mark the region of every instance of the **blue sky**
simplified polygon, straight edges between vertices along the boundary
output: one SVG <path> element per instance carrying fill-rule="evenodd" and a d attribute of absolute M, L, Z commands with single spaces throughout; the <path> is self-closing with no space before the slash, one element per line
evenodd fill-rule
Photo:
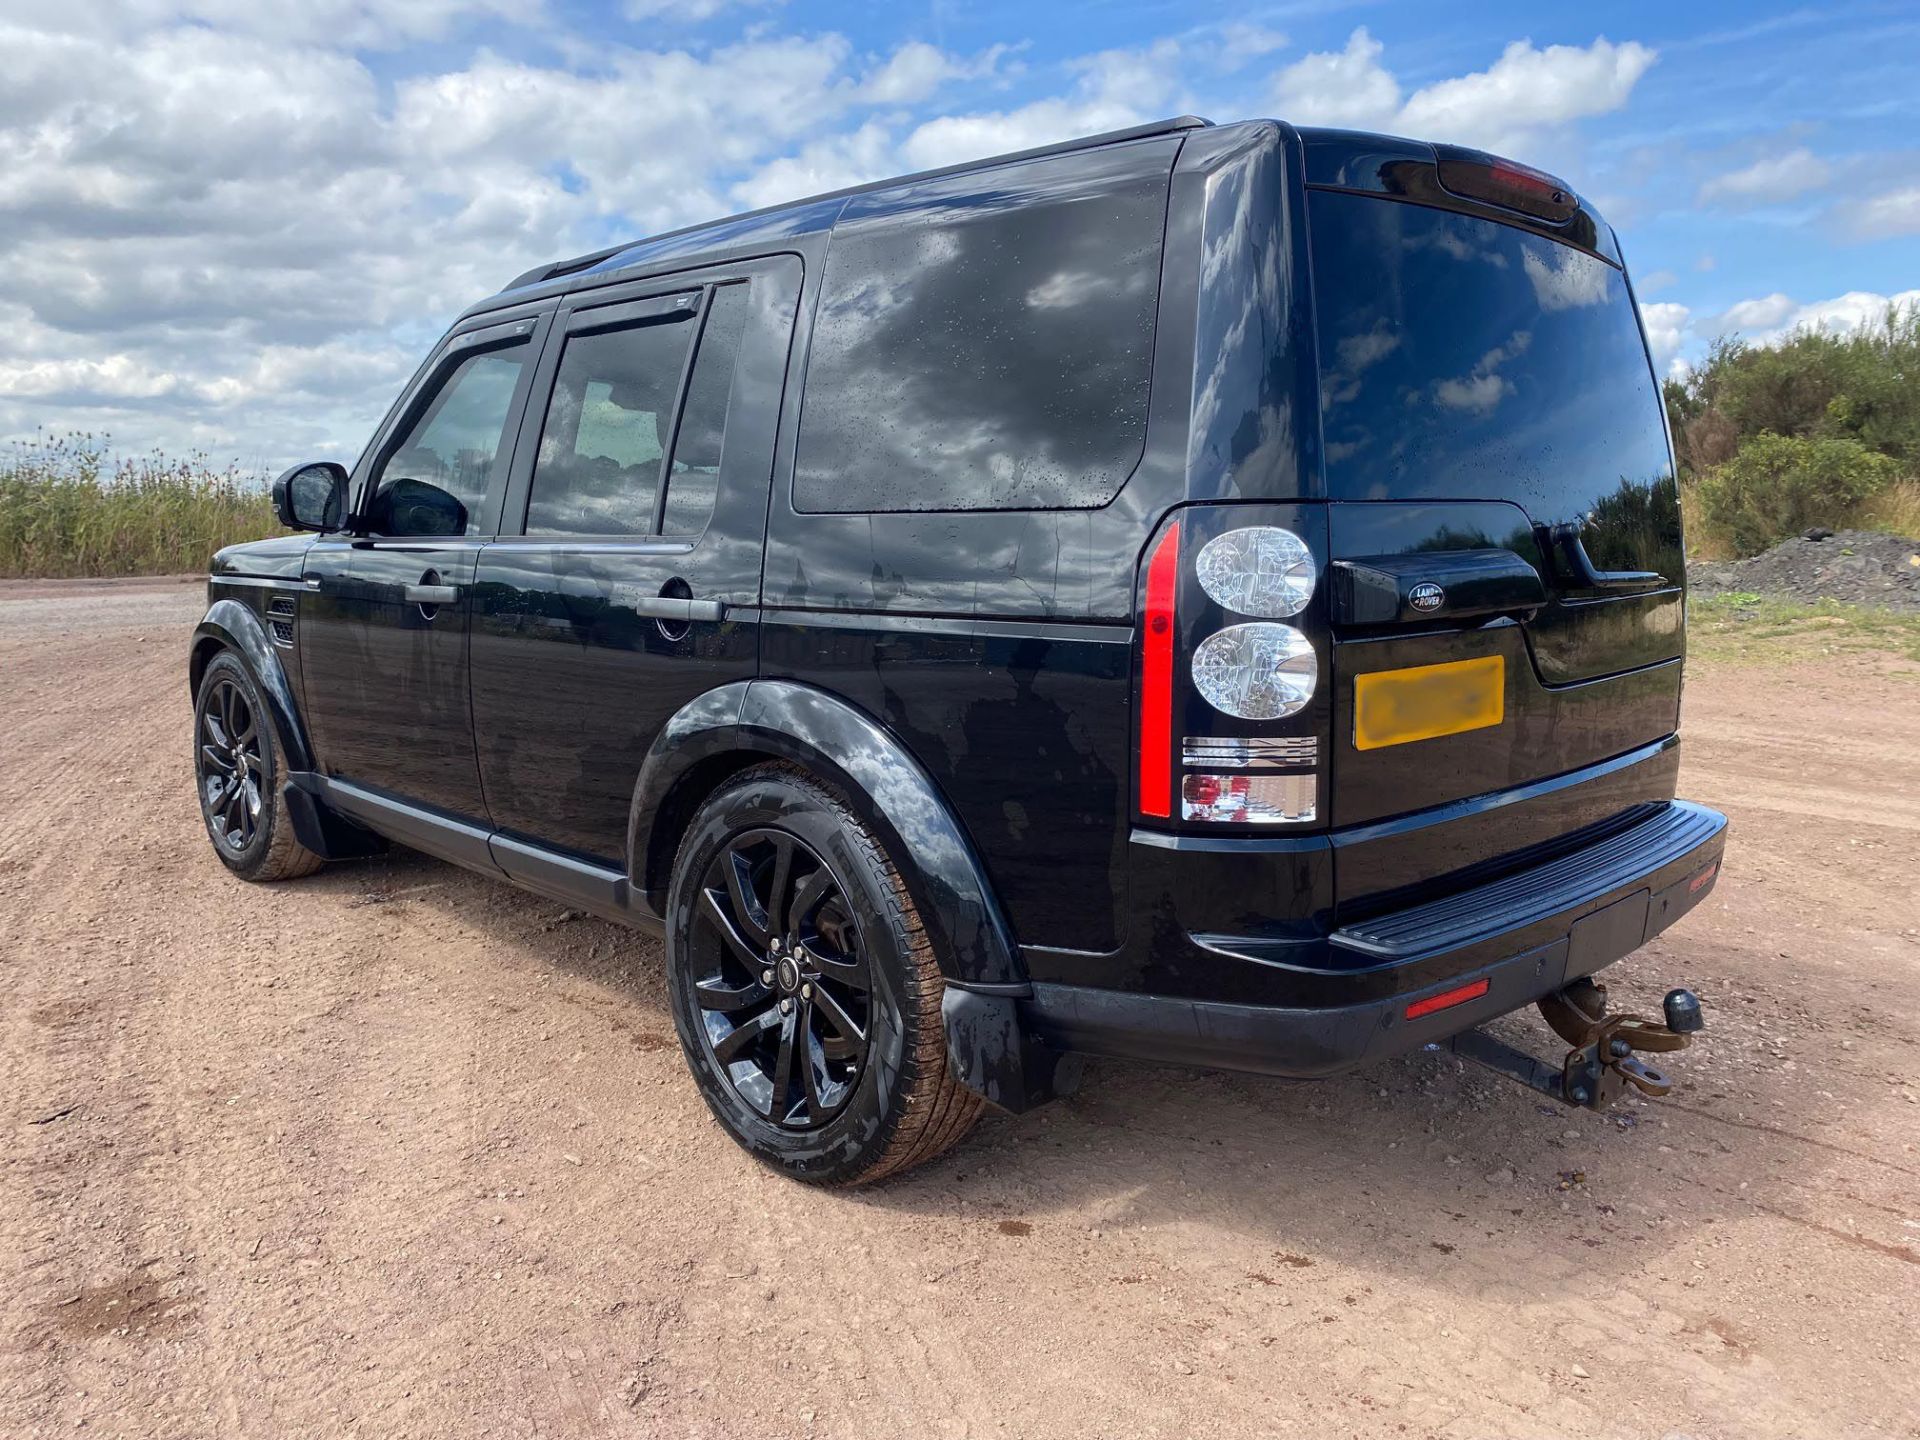
<path fill-rule="evenodd" d="M 1721 332 L 1765 342 L 1796 324 L 1852 325 L 1920 287 L 1920 16 L 1913 4 L 1749 5 L 1290 4 L 1231 8 L 1178 3 L 808 4 L 798 0 L 546 0 L 124 0 L 68 7 L 0 0 L 0 440 L 74 428 L 110 432 L 121 449 L 196 448 L 252 466 L 355 451 L 429 341 L 459 308 L 537 260 L 818 189 L 1190 110 L 1223 120 L 1263 114 L 1481 144 L 1555 171 L 1593 199 L 1620 230 L 1662 367 L 1682 367 Z"/>

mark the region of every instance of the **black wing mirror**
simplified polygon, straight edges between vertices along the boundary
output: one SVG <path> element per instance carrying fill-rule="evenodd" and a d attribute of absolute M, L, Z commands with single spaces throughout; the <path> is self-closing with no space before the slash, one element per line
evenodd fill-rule
<path fill-rule="evenodd" d="M 292 467 L 272 483 L 272 500 L 275 512 L 281 523 L 290 529 L 326 532 L 340 529 L 343 522 L 349 476 L 343 466 L 333 462 L 316 462 Z"/>

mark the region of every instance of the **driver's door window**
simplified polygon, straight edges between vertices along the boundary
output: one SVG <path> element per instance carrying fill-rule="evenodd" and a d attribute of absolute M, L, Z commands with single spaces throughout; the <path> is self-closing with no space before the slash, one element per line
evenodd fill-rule
<path fill-rule="evenodd" d="M 371 533 L 389 536 L 459 535 L 476 533 L 495 470 L 505 459 L 507 424 L 527 351 L 526 345 L 465 357 L 450 373 L 375 474 L 366 520 Z"/>

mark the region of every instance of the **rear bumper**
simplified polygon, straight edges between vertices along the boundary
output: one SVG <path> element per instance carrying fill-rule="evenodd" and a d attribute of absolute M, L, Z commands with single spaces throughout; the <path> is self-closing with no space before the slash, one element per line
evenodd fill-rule
<path fill-rule="evenodd" d="M 1677 800 L 1633 826 L 1540 866 L 1335 931 L 1328 940 L 1341 965 L 1325 1006 L 1284 1008 L 1038 982 L 1019 1004 L 1022 1030 L 1052 1049 L 1306 1078 L 1330 1076 L 1440 1040 L 1531 1003 L 1624 957 L 1680 918 L 1710 892 L 1717 878 L 1727 828 L 1723 815 Z M 1407 1011 L 1424 999 L 1476 986 L 1484 978 L 1487 989 L 1468 1000 L 1409 1020 Z"/>

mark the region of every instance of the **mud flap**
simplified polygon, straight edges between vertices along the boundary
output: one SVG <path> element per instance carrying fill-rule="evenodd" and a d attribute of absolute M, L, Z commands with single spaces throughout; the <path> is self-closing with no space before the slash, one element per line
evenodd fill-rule
<path fill-rule="evenodd" d="M 1083 1065 L 1081 1056 L 1054 1051 L 1028 1035 L 1020 1021 L 1017 996 L 977 992 L 949 983 L 944 992 L 942 1011 L 950 1068 L 957 1081 L 1001 1109 L 1018 1114 L 1071 1093 L 1077 1088 Z"/>

